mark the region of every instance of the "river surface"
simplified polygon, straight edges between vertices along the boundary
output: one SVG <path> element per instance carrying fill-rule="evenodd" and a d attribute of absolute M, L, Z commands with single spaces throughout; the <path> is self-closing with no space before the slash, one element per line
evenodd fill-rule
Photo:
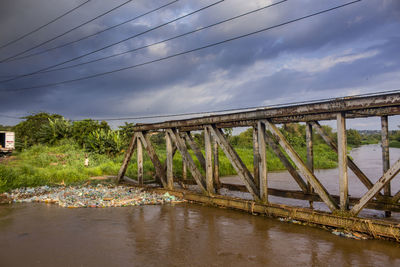
<path fill-rule="evenodd" d="M 321 229 L 281 222 L 275 219 L 251 215 L 237 211 L 184 203 L 175 205 L 93 209 L 68 209 L 49 204 L 30 203 L 26 204 L 0 205 L 0 266 L 297 266 L 400 266 L 400 244 L 388 241 L 374 240 L 357 241 L 336 236 L 329 232 Z M 381 175 L 380 146 L 365 146 L 352 151 L 353 158 L 374 182 Z M 336 179 L 335 170 L 325 170 L 316 172 L 328 188 L 334 184 L 331 180 Z M 358 189 L 356 181 L 350 189 L 353 195 L 364 192 L 362 185 Z M 392 150 L 393 163 L 400 155 L 400 149 Z M 281 188 L 298 189 L 289 183 L 283 181 Z M 276 188 L 279 184 L 279 178 L 269 180 Z M 285 175 L 281 171 L 277 177 Z"/>

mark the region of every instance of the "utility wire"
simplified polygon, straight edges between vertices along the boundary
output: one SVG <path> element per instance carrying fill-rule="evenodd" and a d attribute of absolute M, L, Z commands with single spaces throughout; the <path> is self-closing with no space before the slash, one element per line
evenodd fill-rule
<path fill-rule="evenodd" d="M 60 45 L 50 48 L 34 53 L 24 56 L 11 59 L 6 62 L 9 62 L 24 59 L 46 53 L 51 51 L 57 49 L 76 43 L 89 38 L 97 35 L 120 26 L 138 19 L 142 17 L 152 13 L 179 1 L 180 0 L 175 0 L 171 2 L 170 2 L 152 10 L 128 20 L 122 22 L 94 33 L 91 34 L 80 38 L 76 40 L 68 42 L 64 44 Z"/>
<path fill-rule="evenodd" d="M 34 72 L 23 75 L 18 76 L 14 78 L 1 81 L 0 82 L 7 82 L 18 79 L 22 77 L 30 76 L 50 69 L 76 60 L 87 56 L 98 52 L 111 47 L 132 39 L 133 39 L 142 35 L 155 30 L 172 23 L 187 17 L 204 10 L 223 2 L 225 0 L 221 0 L 217 2 L 216 2 L 186 14 L 174 19 L 139 33 L 119 41 L 98 49 L 92 51 L 84 54 L 63 62 L 53 65 L 47 67 Z"/>
<path fill-rule="evenodd" d="M 77 26 L 69 30 L 50 39 L 32 47 L 7 58 L 1 60 L 0 63 L 3 63 L 9 61 L 9 60 L 24 54 L 35 49 L 55 40 L 89 23 L 92 22 L 97 19 L 104 16 L 121 7 L 133 1 L 134 0 L 129 0 L 125 2 L 101 14 Z"/>
<path fill-rule="evenodd" d="M 181 34 L 175 36 L 167 39 L 143 46 L 123 52 L 116 53 L 108 56 L 76 64 L 64 67 L 57 68 L 53 69 L 51 66 L 49 70 L 44 70 L 17 76 L 9 79 L 0 81 L 0 83 L 11 81 L 13 80 L 38 74 L 42 74 L 56 71 L 68 69 L 100 61 L 125 54 L 134 52 L 157 45 L 163 43 L 185 36 L 222 24 L 257 12 L 280 4 L 289 1 L 287 0 L 283 0 L 278 2 L 241 14 L 228 19 L 223 20 L 216 23 L 211 24 L 207 26 L 201 27 L 191 31 Z"/>
<path fill-rule="evenodd" d="M 235 112 L 251 110 L 264 109 L 276 108 L 307 104 L 320 103 L 331 101 L 337 101 L 355 98 L 380 95 L 384 95 L 396 93 L 400 93 L 399 89 L 396 90 L 384 91 L 369 93 L 355 95 L 343 97 L 329 98 L 312 100 L 306 101 L 302 101 L 282 103 L 273 105 L 261 106 L 249 107 L 241 108 L 227 109 L 211 111 L 206 111 L 175 114 L 159 115 L 139 116 L 135 117 L 115 118 L 111 118 L 101 119 L 97 118 L 92 120 L 103 121 L 109 121 L 136 120 L 147 119 L 162 118 L 177 117 L 193 115 L 202 115 L 207 114 L 214 115 L 211 113 L 218 113 Z M 73 121 L 83 121 L 81 120 L 70 120 Z"/>
<path fill-rule="evenodd" d="M 164 57 L 134 65 L 105 72 L 83 77 L 75 79 L 67 80 L 59 82 L 52 83 L 40 85 L 35 86 L 4 90 L 2 91 L 18 91 L 29 90 L 39 88 L 50 87 L 89 79 L 106 75 L 138 67 L 150 64 L 183 55 L 215 46 L 236 40 L 253 35 L 286 25 L 299 21 L 312 17 L 325 13 L 348 6 L 362 1 L 363 0 L 356 0 L 350 2 L 327 9 L 304 16 L 299 18 L 294 19 L 278 24 L 245 34 L 214 43 L 181 52 Z"/>
<path fill-rule="evenodd" d="M 69 14 L 78 9 L 84 5 L 91 1 L 92 0 L 88 0 L 83 3 L 70 10 L 63 14 L 59 16 L 47 23 L 21 36 L 16 39 L 5 44 L 1 46 L 0 45 L 0 49 L 2 49 L 9 46 L 9 45 L 13 44 L 38 31 L 53 23 Z"/>

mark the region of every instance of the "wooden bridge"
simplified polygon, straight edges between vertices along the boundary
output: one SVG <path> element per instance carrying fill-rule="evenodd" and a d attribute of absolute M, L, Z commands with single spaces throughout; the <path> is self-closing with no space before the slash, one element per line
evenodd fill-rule
<path fill-rule="evenodd" d="M 389 158 L 388 117 L 400 114 L 400 93 L 389 93 L 376 95 L 347 97 L 303 104 L 261 108 L 249 111 L 148 124 L 137 124 L 134 128 L 134 133 L 117 178 L 119 182 L 126 178 L 125 172 L 135 149 L 137 150 L 138 183 L 143 185 L 143 146 L 154 166 L 157 179 L 164 190 L 192 201 L 217 205 L 278 217 L 289 217 L 296 220 L 368 233 L 375 236 L 388 237 L 400 241 L 400 223 L 390 220 L 360 218 L 359 213 L 365 208 L 385 211 L 386 218 L 393 212 L 400 212 L 400 192 L 391 192 L 390 181 L 400 172 L 400 159 L 390 166 Z M 381 133 L 382 143 L 382 169 L 384 174 L 376 183 L 372 182 L 347 154 L 346 119 L 380 117 L 382 129 Z M 337 183 L 340 190 L 340 195 L 332 195 L 322 184 L 314 172 L 313 145 L 313 132 L 318 133 L 323 139 L 338 155 L 339 173 Z M 234 148 L 228 141 L 221 128 L 253 127 L 254 170 L 250 171 L 245 165 Z M 270 148 L 281 161 L 299 187 L 298 191 L 268 187 L 268 168 L 266 158 L 266 145 Z M 307 161 L 303 161 L 275 124 L 302 122 L 306 123 Z M 223 151 L 242 181 L 243 185 L 220 183 L 218 152 L 219 148 Z M 158 157 L 149 137 L 154 132 L 164 132 L 166 140 L 166 162 L 162 163 Z M 348 180 L 348 168 L 354 173 L 366 188 L 367 192 L 360 198 L 349 197 Z M 310 209 L 270 203 L 269 195 L 310 201 Z M 326 133 L 318 122 L 326 120 L 337 120 L 337 143 Z M 218 190 L 222 187 L 250 193 L 252 200 L 236 198 L 220 195 Z M 191 131 L 204 131 L 205 155 L 192 137 Z M 312 202 L 324 202 L 331 212 L 312 210 Z M 173 158 L 176 151 L 180 153 L 184 162 L 183 166 L 173 166 Z M 183 188 L 185 183 L 195 183 L 196 189 L 192 190 L 177 188 L 177 181 Z M 182 167 L 183 177 L 174 177 L 173 168 Z M 196 165 L 188 150 L 192 150 L 200 164 Z M 187 168 L 195 181 L 186 179 Z"/>

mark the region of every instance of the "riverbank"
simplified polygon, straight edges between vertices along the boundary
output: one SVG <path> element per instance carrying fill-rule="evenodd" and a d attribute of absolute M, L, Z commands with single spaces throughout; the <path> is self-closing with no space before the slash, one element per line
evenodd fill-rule
<path fill-rule="evenodd" d="M 64 186 L 54 187 L 44 186 L 32 188 L 27 188 L 15 189 L 7 193 L 0 195 L 0 203 L 30 203 L 34 202 L 49 203 L 55 204 L 65 208 L 93 208 L 120 207 L 150 205 L 155 205 L 162 204 L 183 202 L 184 201 L 168 193 L 160 194 L 153 192 L 147 192 L 140 188 L 124 186 L 116 186 L 112 184 L 96 184 L 98 185 L 74 186 Z"/>

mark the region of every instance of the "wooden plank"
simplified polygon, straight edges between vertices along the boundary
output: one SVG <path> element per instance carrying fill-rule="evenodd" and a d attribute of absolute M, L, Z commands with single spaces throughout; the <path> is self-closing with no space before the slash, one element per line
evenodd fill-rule
<path fill-rule="evenodd" d="M 215 193 L 214 188 L 213 170 L 212 153 L 212 146 L 211 133 L 207 126 L 204 128 L 205 148 L 205 152 L 206 158 L 205 156 L 206 166 L 206 187 L 207 191 L 210 195 Z"/>
<path fill-rule="evenodd" d="M 253 136 L 252 134 L 253 140 L 253 171 L 254 169 L 253 174 L 255 184 L 259 187 L 260 183 L 259 184 L 260 180 L 259 178 L 260 176 L 259 172 L 260 162 L 259 141 L 258 134 L 258 130 L 257 126 L 255 126 L 251 129 L 253 129 Z"/>
<path fill-rule="evenodd" d="M 166 174 L 167 178 L 167 188 L 169 189 L 173 189 L 173 147 L 171 137 L 169 133 L 167 132 L 165 133 L 166 141 L 166 164 L 167 170 Z"/>
<path fill-rule="evenodd" d="M 163 186 L 163 187 L 167 187 L 166 176 L 165 172 L 164 167 L 160 161 L 151 143 L 150 139 L 150 135 L 148 134 L 143 135 L 143 133 L 141 132 L 137 132 L 137 136 L 141 139 L 142 143 L 148 154 L 150 159 L 152 162 L 156 172 L 157 177 L 159 178 Z"/>
<path fill-rule="evenodd" d="M 315 176 L 308 168 L 294 149 L 290 145 L 277 127 L 268 121 L 266 119 L 265 123 L 267 128 L 276 138 L 278 142 L 294 163 L 305 178 L 309 181 L 316 192 L 321 198 L 331 211 L 335 211 L 339 208 L 333 199 L 324 187 Z"/>
<path fill-rule="evenodd" d="M 137 141 L 137 165 L 138 179 L 138 183 L 139 185 L 143 185 L 144 176 L 143 169 L 143 154 L 142 143 L 139 138 Z"/>
<path fill-rule="evenodd" d="M 388 120 L 388 116 L 382 116 L 381 119 L 381 139 L 382 153 L 383 173 L 385 173 L 389 170 L 390 166 L 389 147 L 389 141 Z M 384 188 L 384 195 L 388 197 L 392 196 L 391 195 L 391 186 L 390 181 Z M 389 211 L 385 211 L 385 217 L 391 217 L 391 212 Z"/>
<path fill-rule="evenodd" d="M 215 137 L 212 138 L 213 142 L 213 174 L 215 185 L 214 185 L 217 190 L 221 188 L 221 184 L 219 176 L 219 149 L 218 144 L 215 138 Z"/>
<path fill-rule="evenodd" d="M 263 122 L 259 121 L 257 125 L 258 142 L 259 148 L 258 147 L 259 155 L 259 183 L 260 197 L 261 201 L 265 202 L 266 204 L 268 201 L 268 193 L 267 172 L 267 168 L 266 147 L 265 134 L 266 130 L 265 129 L 265 125 Z M 255 178 L 256 181 L 257 177 L 253 177 Z"/>
<path fill-rule="evenodd" d="M 182 158 L 182 178 L 183 180 L 187 180 L 187 166 L 184 160 Z"/>
<path fill-rule="evenodd" d="M 351 214 L 357 215 L 366 205 L 375 195 L 387 185 L 387 183 L 391 181 L 400 171 L 400 158 L 374 185 L 360 200 L 356 205 L 355 204 L 351 210 Z"/>
<path fill-rule="evenodd" d="M 123 162 L 119 171 L 116 180 L 119 184 L 125 175 L 128 165 L 133 154 L 134 150 L 136 146 L 137 139 L 137 135 L 135 134 L 134 134 L 131 139 L 128 149 L 126 152 Z"/>
<path fill-rule="evenodd" d="M 265 139 L 268 145 L 273 151 L 275 154 L 280 160 L 290 174 L 294 179 L 304 193 L 308 192 L 308 188 L 306 183 L 297 171 L 286 157 L 279 147 L 273 139 L 268 133 L 265 133 Z"/>
<path fill-rule="evenodd" d="M 342 211 L 348 210 L 348 203 L 349 205 L 348 196 L 348 183 L 347 160 L 347 143 L 346 128 L 346 124 L 345 113 L 341 112 L 337 114 L 337 128 L 338 150 L 338 158 L 339 180 L 340 202 L 340 207 Z"/>
<path fill-rule="evenodd" d="M 213 134 L 222 150 L 223 150 L 225 154 L 230 161 L 232 165 L 235 169 L 242 181 L 245 185 L 255 200 L 260 201 L 259 195 L 259 191 L 257 187 L 254 182 L 254 180 L 251 174 L 236 152 L 226 139 L 221 129 L 218 129 L 214 126 L 208 128 Z"/>
<path fill-rule="evenodd" d="M 306 123 L 305 134 L 306 132 L 306 138 L 307 158 L 307 163 L 306 161 L 307 166 L 310 170 L 310 171 L 314 173 L 314 163 L 313 136 L 313 131 L 312 126 L 310 123 Z M 312 187 L 310 183 L 311 182 L 307 182 L 307 188 L 308 193 L 312 193 L 313 191 Z M 310 208 L 313 208 L 313 202 L 311 199 L 309 202 Z"/>
<path fill-rule="evenodd" d="M 205 193 L 207 193 L 206 187 L 205 180 L 201 173 L 198 169 L 187 149 L 185 141 L 182 139 L 178 132 L 174 129 L 167 129 L 166 131 L 170 134 L 171 138 L 178 148 L 178 149 L 182 156 L 182 158 L 185 162 L 185 163 L 192 174 L 193 177 L 196 181 L 201 190 Z"/>
<path fill-rule="evenodd" d="M 371 189 L 373 186 L 373 184 L 369 179 L 358 167 L 353 161 L 350 157 L 347 157 L 347 162 L 348 166 L 358 178 L 367 188 L 367 189 Z M 311 122 L 311 123 L 314 128 L 318 133 L 331 148 L 337 153 L 338 153 L 338 149 L 336 144 L 325 132 L 321 126 L 318 122 L 314 121 L 315 122 Z M 380 192 L 379 195 L 381 196 Z"/>
<path fill-rule="evenodd" d="M 182 134 L 186 141 L 187 142 L 194 153 L 200 164 L 200 166 L 204 169 L 202 170 L 206 170 L 206 165 L 204 156 L 196 142 L 194 140 L 190 133 L 191 132 L 183 132 Z"/>

